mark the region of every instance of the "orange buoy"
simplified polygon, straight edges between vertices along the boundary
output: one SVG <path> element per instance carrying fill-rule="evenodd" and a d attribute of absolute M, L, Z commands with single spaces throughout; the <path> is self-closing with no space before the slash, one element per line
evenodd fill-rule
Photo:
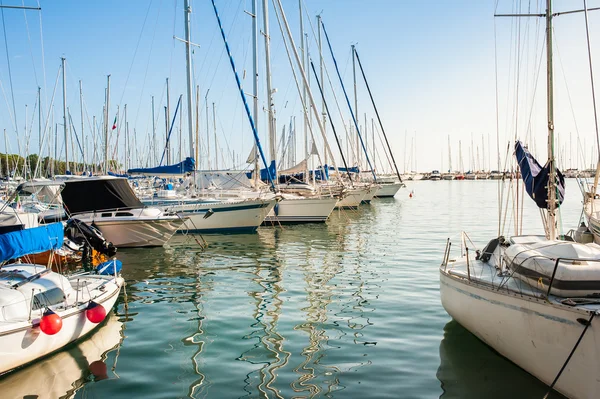
<path fill-rule="evenodd" d="M 102 305 L 97 303 L 91 300 L 86 310 L 86 315 L 87 319 L 93 323 L 100 323 L 105 319 L 106 315 L 106 310 Z"/>
<path fill-rule="evenodd" d="M 49 335 L 53 335 L 57 333 L 61 330 L 62 326 L 62 321 L 61 317 L 51 310 L 47 309 L 44 313 L 40 321 L 39 327 L 45 334 Z"/>

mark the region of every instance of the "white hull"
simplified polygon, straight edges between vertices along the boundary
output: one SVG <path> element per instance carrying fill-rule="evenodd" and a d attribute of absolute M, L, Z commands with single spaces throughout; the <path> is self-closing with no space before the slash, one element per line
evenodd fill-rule
<path fill-rule="evenodd" d="M 86 316 L 86 308 L 90 299 L 83 295 L 78 298 L 80 305 L 61 311 L 54 309 L 57 314 L 62 318 L 62 327 L 59 332 L 53 335 L 47 335 L 40 330 L 39 325 L 43 310 L 32 311 L 31 320 L 26 319 L 20 320 L 0 321 L 0 374 L 10 371 L 51 353 L 80 338 L 92 331 L 98 324 L 90 322 Z M 115 279 L 111 276 L 105 276 L 106 282 L 103 294 L 93 297 L 94 301 L 103 306 L 108 314 L 118 298 L 120 289 L 123 284 L 123 279 L 119 277 Z M 71 278 L 72 284 L 77 282 L 77 278 Z M 104 276 L 94 276 L 102 279 Z"/>
<path fill-rule="evenodd" d="M 380 184 L 380 189 L 376 192 L 375 197 L 379 198 L 388 197 L 394 197 L 398 191 L 399 191 L 402 186 L 402 183 L 398 182 L 399 183 L 393 183 L 389 184 L 389 183 Z"/>
<path fill-rule="evenodd" d="M 374 184 L 370 186 L 369 186 L 366 194 L 363 198 L 361 202 L 362 203 L 364 203 L 369 204 L 375 196 L 379 189 L 379 185 L 378 184 Z"/>
<path fill-rule="evenodd" d="M 302 223 L 325 222 L 338 202 L 337 198 L 302 198 L 290 199 L 284 198 L 271 210 L 265 219 L 264 225 L 276 225 L 280 223 Z"/>
<path fill-rule="evenodd" d="M 5 398 L 22 398 L 26 397 L 51 398 L 71 397 L 72 393 L 90 381 L 90 371 L 99 370 L 99 371 L 110 370 L 111 366 L 97 367 L 100 363 L 104 363 L 106 353 L 119 346 L 123 338 L 122 331 L 123 323 L 118 320 L 117 316 L 112 313 L 107 315 L 107 319 L 100 328 L 74 347 L 60 351 L 54 355 L 0 378 L 0 391 Z M 107 375 L 94 375 L 95 382 L 110 377 Z"/>
<path fill-rule="evenodd" d="M 339 200 L 335 206 L 335 208 L 358 208 L 362 201 L 365 196 L 367 195 L 368 189 L 367 187 L 360 187 L 358 188 L 349 188 L 347 192 L 343 198 Z"/>
<path fill-rule="evenodd" d="M 590 316 L 584 309 L 571 307 L 505 289 L 500 290 L 467 279 L 465 272 L 445 272 L 442 267 L 440 271 L 440 293 L 443 306 L 454 319 L 496 351 L 548 385 L 554 380 L 585 327 L 577 320 L 588 320 Z M 600 319 L 594 319 L 590 327 L 554 388 L 570 398 L 595 398 L 600 396 Z M 477 269 L 474 264 L 481 263 L 471 259 L 472 274 L 478 274 L 481 269 Z"/>
<path fill-rule="evenodd" d="M 112 211 L 77 214 L 71 216 L 86 223 L 95 225 L 102 233 L 105 239 L 113 243 L 117 248 L 136 247 L 146 247 L 163 246 L 183 224 L 185 219 L 175 216 L 168 216 L 158 209 L 150 207 L 123 211 Z"/>
<path fill-rule="evenodd" d="M 81 218 L 81 220 L 87 223 L 94 223 L 102 233 L 106 240 L 112 242 L 117 248 L 138 247 L 151 247 L 162 246 L 169 240 L 182 224 L 183 220 L 176 218 L 149 220 L 88 220 Z"/>
<path fill-rule="evenodd" d="M 199 232 L 203 233 L 216 232 L 233 232 L 254 231 L 262 224 L 268 214 L 276 204 L 276 199 L 264 200 L 259 198 L 254 200 L 249 200 L 230 202 L 222 202 L 195 204 L 189 204 L 178 206 L 169 206 L 168 209 L 178 213 L 187 218 L 180 231 Z"/>

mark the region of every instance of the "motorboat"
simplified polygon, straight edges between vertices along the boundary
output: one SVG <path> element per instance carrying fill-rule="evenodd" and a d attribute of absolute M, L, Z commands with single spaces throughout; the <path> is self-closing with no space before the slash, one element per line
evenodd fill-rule
<path fill-rule="evenodd" d="M 64 188 L 61 193 L 63 205 L 66 211 L 70 216 L 97 227 L 108 241 L 112 242 L 117 248 L 163 246 L 184 223 L 186 219 L 175 213 L 168 213 L 156 207 L 144 205 L 137 197 L 125 178 L 109 176 L 99 176 L 64 180 Z"/>

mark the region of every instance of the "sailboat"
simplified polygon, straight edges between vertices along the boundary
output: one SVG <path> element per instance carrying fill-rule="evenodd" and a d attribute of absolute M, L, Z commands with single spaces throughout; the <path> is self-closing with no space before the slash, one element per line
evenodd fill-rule
<path fill-rule="evenodd" d="M 469 251 L 464 233 L 461 247 L 464 251 L 459 258 L 453 259 L 450 255 L 451 242 L 448 242 L 440 268 L 440 293 L 442 305 L 456 321 L 503 356 L 562 394 L 571 398 L 594 398 L 600 396 L 600 349 L 597 344 L 600 340 L 600 320 L 594 318 L 600 310 L 600 247 L 595 244 L 582 244 L 557 234 L 556 212 L 564 196 L 564 179 L 556 168 L 553 150 L 554 130 L 552 71 L 552 20 L 554 16 L 551 6 L 551 0 L 547 0 L 546 13 L 539 15 L 546 18 L 548 86 L 548 160 L 544 167 L 540 165 L 520 142 L 515 143 L 515 153 L 527 192 L 544 212 L 546 236 L 519 235 L 508 238 L 501 237 L 493 238 L 482 251 Z"/>

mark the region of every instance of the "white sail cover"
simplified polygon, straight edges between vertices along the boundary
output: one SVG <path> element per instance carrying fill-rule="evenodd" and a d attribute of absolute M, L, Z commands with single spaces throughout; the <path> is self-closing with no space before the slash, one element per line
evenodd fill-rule
<path fill-rule="evenodd" d="M 288 169 L 279 171 L 278 172 L 279 175 L 289 175 L 301 173 L 305 172 L 307 169 L 307 160 L 302 161 L 296 165 Z"/>

